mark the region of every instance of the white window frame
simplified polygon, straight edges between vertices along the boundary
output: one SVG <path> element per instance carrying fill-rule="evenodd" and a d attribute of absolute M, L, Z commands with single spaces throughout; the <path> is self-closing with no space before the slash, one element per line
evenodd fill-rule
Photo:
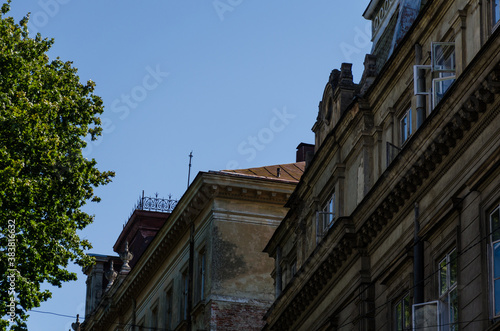
<path fill-rule="evenodd" d="M 412 304 L 412 324 L 413 330 L 417 330 L 436 331 L 441 331 L 441 321 L 440 319 L 441 303 L 439 300 L 433 301 L 417 304 Z M 430 319 L 429 321 L 429 317 L 431 314 L 435 316 L 435 322 Z M 421 309 L 425 309 L 424 310 L 423 314 L 419 314 Z M 421 320 L 425 323 L 420 324 Z M 419 319 L 422 315 L 423 319 Z"/>
<path fill-rule="evenodd" d="M 414 81 L 414 95 L 429 95 L 429 111 L 431 112 L 437 105 L 441 99 L 438 94 L 438 90 L 437 86 L 442 90 L 446 81 L 450 81 L 449 85 L 442 94 L 444 95 L 455 79 L 456 67 L 455 52 L 456 54 L 455 46 L 455 42 L 431 42 L 431 65 L 414 65 L 413 69 Z M 431 73 L 438 73 L 439 77 L 432 79 L 431 88 L 428 90 L 423 91 L 418 89 L 418 70 L 431 70 Z M 449 66 L 443 66 L 440 62 L 443 58 L 442 56 L 438 56 L 438 47 L 453 47 L 452 56 L 443 59 L 450 60 Z"/>

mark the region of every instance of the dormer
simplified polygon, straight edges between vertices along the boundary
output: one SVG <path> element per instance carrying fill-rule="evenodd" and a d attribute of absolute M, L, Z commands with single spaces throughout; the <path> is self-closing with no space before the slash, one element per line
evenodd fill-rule
<path fill-rule="evenodd" d="M 395 49 L 409 30 L 419 13 L 422 5 L 426 1 L 416 0 L 371 0 L 363 15 L 364 18 L 372 22 L 372 40 L 373 44 L 371 54 L 375 55 L 377 59 L 376 71 L 379 72 L 382 67 L 392 54 Z"/>

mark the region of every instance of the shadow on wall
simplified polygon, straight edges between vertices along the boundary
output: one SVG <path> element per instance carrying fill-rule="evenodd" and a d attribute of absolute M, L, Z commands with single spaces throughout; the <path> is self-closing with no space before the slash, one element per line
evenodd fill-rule
<path fill-rule="evenodd" d="M 214 269 L 213 272 L 214 288 L 220 288 L 222 282 L 235 278 L 244 274 L 247 270 L 247 266 L 243 255 L 237 253 L 238 247 L 235 243 L 225 240 L 217 227 L 214 227 L 213 232 L 213 245 L 214 249 L 213 254 L 213 265 Z"/>

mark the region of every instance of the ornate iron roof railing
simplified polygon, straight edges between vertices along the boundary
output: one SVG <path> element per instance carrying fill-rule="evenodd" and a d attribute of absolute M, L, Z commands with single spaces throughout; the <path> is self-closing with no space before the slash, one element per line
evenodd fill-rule
<path fill-rule="evenodd" d="M 155 193 L 155 197 L 148 197 L 144 196 L 144 191 L 143 191 L 132 211 L 130 214 L 129 218 L 123 225 L 124 228 L 131 218 L 134 212 L 137 210 L 153 211 L 158 212 L 171 213 L 177 204 L 178 200 L 173 200 L 171 194 L 169 194 L 168 199 L 158 197 L 158 193 Z"/>
<path fill-rule="evenodd" d="M 138 210 L 155 211 L 160 212 L 164 212 L 168 213 L 172 212 L 176 205 L 179 200 L 173 200 L 170 193 L 168 199 L 158 197 L 158 193 L 155 194 L 155 197 L 148 197 L 144 196 L 144 190 L 141 198 L 140 196 L 134 210 Z"/>

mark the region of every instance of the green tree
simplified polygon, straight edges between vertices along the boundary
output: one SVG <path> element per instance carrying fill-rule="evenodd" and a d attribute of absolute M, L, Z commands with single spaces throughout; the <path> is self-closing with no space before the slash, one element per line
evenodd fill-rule
<path fill-rule="evenodd" d="M 58 59 L 51 61 L 46 54 L 54 42 L 50 39 L 43 39 L 39 33 L 34 39 L 28 36 L 28 15 L 17 25 L 13 18 L 8 16 L 11 0 L 1 6 L 0 37 L 0 316 L 4 316 L 0 322 L 0 330 L 6 330 L 9 324 L 11 306 L 15 308 L 11 315 L 15 321 L 11 330 L 25 330 L 28 311 L 51 297 L 51 291 L 41 289 L 41 283 L 61 287 L 63 282 L 76 280 L 76 274 L 67 270 L 68 263 L 73 262 L 81 266 L 93 263 L 84 251 L 92 247 L 88 241 L 80 239 L 77 233 L 91 223 L 93 218 L 80 209 L 88 201 L 100 201 L 93 193 L 93 188 L 110 183 L 113 172 L 101 172 L 97 169 L 95 159 L 88 160 L 81 154 L 86 145 L 85 137 L 90 136 L 92 140 L 101 134 L 99 114 L 103 113 L 103 104 L 101 98 L 93 94 L 95 85 L 92 81 L 82 85 L 72 64 Z"/>

